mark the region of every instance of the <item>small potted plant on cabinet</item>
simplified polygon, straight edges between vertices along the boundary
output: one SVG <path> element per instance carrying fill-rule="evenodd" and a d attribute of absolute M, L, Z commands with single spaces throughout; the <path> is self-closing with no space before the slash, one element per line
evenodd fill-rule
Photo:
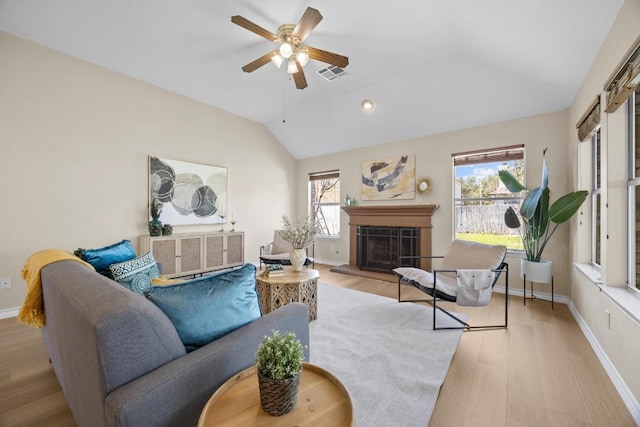
<path fill-rule="evenodd" d="M 541 259 L 543 251 L 559 225 L 570 219 L 578 210 L 588 195 L 587 191 L 573 191 L 559 198 L 553 203 L 549 205 L 550 193 L 548 186 L 548 172 L 545 157 L 547 149 L 543 149 L 542 175 L 541 185 L 531 191 L 523 185 L 509 172 L 505 170 L 499 171 L 499 177 L 509 191 L 513 193 L 525 192 L 525 196 L 520 207 L 519 214 L 510 205 L 505 213 L 505 223 L 510 228 L 519 230 L 525 253 L 525 257 L 521 262 L 521 276 L 535 282 L 546 283 L 551 282 L 551 262 Z M 519 215 L 522 219 L 520 222 Z"/>

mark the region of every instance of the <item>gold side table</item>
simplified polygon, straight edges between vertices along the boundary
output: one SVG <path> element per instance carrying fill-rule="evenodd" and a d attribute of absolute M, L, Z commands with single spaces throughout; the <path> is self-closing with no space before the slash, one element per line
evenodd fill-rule
<path fill-rule="evenodd" d="M 317 319 L 317 284 L 319 276 L 319 271 L 312 269 L 304 268 L 299 272 L 295 272 L 292 267 L 284 266 L 284 276 L 269 277 L 265 274 L 256 276 L 256 284 L 263 315 L 266 314 L 278 308 L 291 302 L 301 302 L 308 306 L 309 313 L 309 321 Z"/>

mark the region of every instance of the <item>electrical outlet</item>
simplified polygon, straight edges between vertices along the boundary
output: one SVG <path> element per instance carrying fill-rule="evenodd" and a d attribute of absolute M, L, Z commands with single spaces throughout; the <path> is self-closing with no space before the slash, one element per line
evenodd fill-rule
<path fill-rule="evenodd" d="M 2 277 L 4 278 L 0 278 L 0 289 L 7 289 L 11 288 L 11 278 L 9 277 Z"/>

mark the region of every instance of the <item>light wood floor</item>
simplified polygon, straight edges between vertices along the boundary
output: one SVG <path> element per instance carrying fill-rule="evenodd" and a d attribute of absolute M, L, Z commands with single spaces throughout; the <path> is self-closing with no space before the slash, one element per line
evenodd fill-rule
<path fill-rule="evenodd" d="M 521 298 L 511 296 L 509 306 L 509 329 L 502 330 L 465 332 L 443 385 L 429 426 L 630 426 L 636 425 L 618 394 L 566 306 L 556 303 L 554 311 L 546 301 L 528 301 L 524 307 Z M 20 324 L 14 319 L 2 319 L 0 323 L 0 426 L 71 426 L 75 425 L 45 351 L 39 331 Z M 397 298 L 397 284 L 331 272 L 328 266 L 316 265 L 324 283 L 373 293 L 393 298 Z M 489 307 L 467 308 L 450 305 L 451 310 L 468 313 L 470 323 L 501 322 L 504 306 L 504 295 L 495 294 Z M 402 297 L 413 298 L 421 296 L 417 291 L 407 288 Z"/>

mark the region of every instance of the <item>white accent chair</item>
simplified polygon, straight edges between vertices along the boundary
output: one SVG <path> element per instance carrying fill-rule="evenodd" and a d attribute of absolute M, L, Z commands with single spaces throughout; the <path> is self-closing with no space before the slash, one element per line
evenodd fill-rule
<path fill-rule="evenodd" d="M 444 256 L 423 256 L 399 257 L 399 267 L 393 270 L 398 278 L 398 302 L 429 302 L 433 307 L 433 329 L 462 329 L 466 330 L 507 328 L 508 320 L 508 265 L 504 260 L 506 256 L 506 247 L 499 245 L 491 245 L 455 239 Z M 492 289 L 503 271 L 505 272 L 505 313 L 504 324 L 472 326 L 436 304 L 438 300 L 454 302 L 459 305 L 474 306 L 488 305 Z M 421 258 L 442 258 L 441 267 L 430 272 L 414 267 L 402 267 Z M 410 285 L 431 296 L 433 299 L 421 300 L 405 300 L 401 298 L 401 285 Z M 458 327 L 437 327 L 436 322 L 436 309 L 440 310 L 462 325 Z"/>

